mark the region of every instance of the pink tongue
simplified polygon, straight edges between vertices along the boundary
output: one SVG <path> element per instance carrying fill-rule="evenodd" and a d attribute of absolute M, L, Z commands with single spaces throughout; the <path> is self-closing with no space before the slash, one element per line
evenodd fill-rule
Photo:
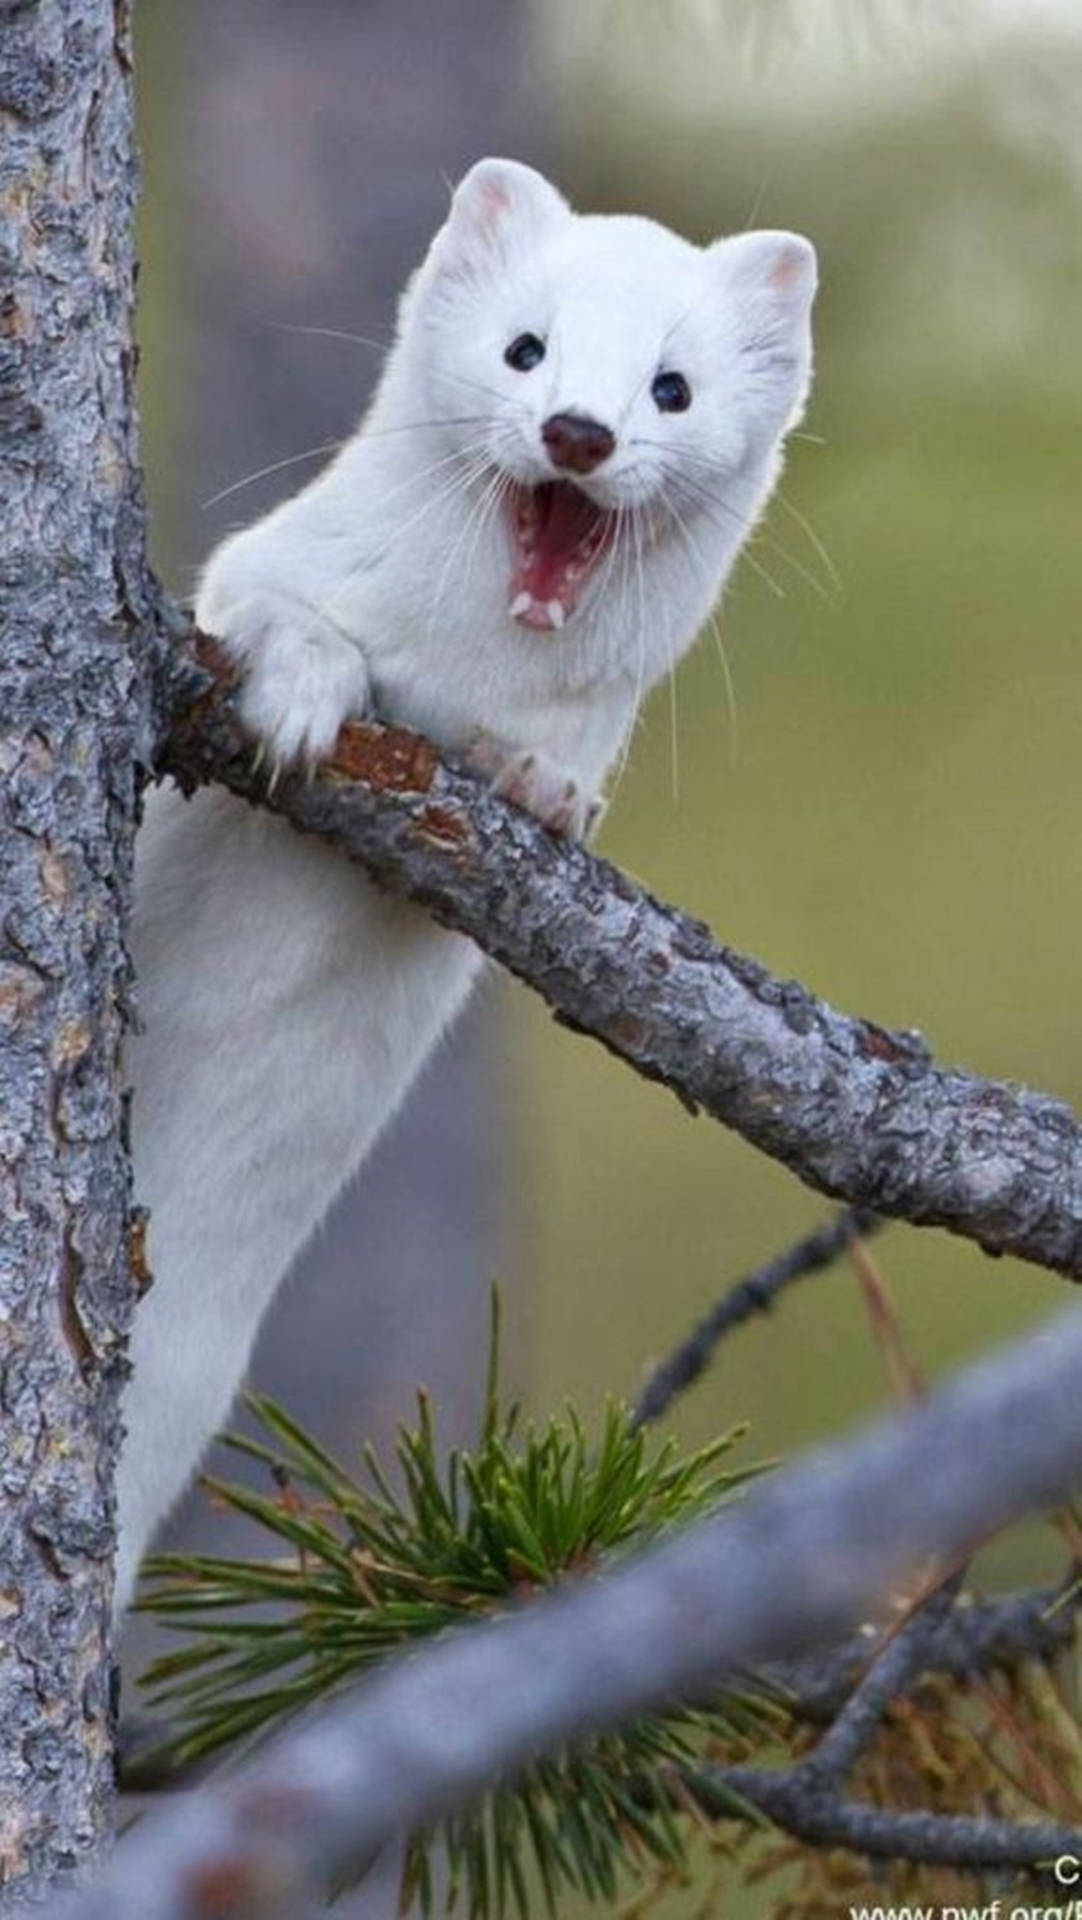
<path fill-rule="evenodd" d="M 561 628 L 575 605 L 584 579 L 598 556 L 604 532 L 603 517 L 587 497 L 569 483 L 558 481 L 543 484 L 512 507 L 515 561 L 509 587 L 509 608 L 512 618 L 533 629 L 545 631 Z"/>
<path fill-rule="evenodd" d="M 597 510 L 585 495 L 569 484 L 558 482 L 538 490 L 534 554 L 516 572 L 512 590 L 529 592 L 540 602 L 562 597 L 566 590 L 565 574 L 579 544 L 595 525 L 598 518 Z"/>

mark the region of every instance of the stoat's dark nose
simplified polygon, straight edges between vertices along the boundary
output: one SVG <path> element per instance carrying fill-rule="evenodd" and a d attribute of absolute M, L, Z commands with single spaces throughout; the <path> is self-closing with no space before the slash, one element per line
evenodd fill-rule
<path fill-rule="evenodd" d="M 615 437 L 609 428 L 589 417 L 572 413 L 559 413 L 544 422 L 541 431 L 544 444 L 555 466 L 580 474 L 590 473 L 612 454 L 615 446 Z"/>

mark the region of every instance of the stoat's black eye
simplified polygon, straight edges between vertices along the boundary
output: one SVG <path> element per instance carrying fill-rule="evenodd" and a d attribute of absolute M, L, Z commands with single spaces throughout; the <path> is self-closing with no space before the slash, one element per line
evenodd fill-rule
<path fill-rule="evenodd" d="M 544 359 L 546 350 L 544 342 L 532 333 L 527 332 L 518 336 L 507 348 L 504 354 L 505 362 L 514 369 L 521 372 L 529 372 Z"/>
<path fill-rule="evenodd" d="M 675 370 L 658 373 L 652 382 L 651 394 L 659 410 L 665 412 L 682 412 L 690 407 L 692 395 L 690 387 L 685 377 Z"/>

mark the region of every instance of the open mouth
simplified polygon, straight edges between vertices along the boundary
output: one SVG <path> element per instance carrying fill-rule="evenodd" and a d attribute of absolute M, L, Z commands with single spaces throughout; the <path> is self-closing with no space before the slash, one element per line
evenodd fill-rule
<path fill-rule="evenodd" d="M 510 616 L 533 630 L 560 630 L 576 606 L 582 591 L 610 541 L 616 516 L 596 506 L 581 490 L 568 481 L 560 480 L 532 486 L 515 485 L 510 496 L 509 512 L 514 558 L 509 590 Z"/>

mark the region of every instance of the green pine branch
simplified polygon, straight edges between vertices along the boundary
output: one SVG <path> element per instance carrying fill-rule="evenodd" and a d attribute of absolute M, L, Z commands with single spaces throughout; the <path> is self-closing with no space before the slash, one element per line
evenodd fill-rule
<path fill-rule="evenodd" d="M 732 1500 L 758 1468 L 730 1464 L 739 1426 L 690 1456 L 651 1439 L 623 1404 L 609 1402 L 593 1442 L 575 1410 L 523 1428 L 516 1406 L 502 1410 L 498 1385 L 498 1312 L 494 1301 L 489 1382 L 478 1444 L 441 1460 L 429 1400 L 419 1395 L 417 1425 L 400 1429 L 393 1479 L 368 1447 L 358 1476 L 336 1461 L 277 1404 L 263 1396 L 250 1399 L 264 1438 L 231 1437 L 230 1445 L 261 1462 L 272 1481 L 268 1494 L 217 1479 L 206 1482 L 219 1501 L 257 1521 L 278 1549 L 267 1562 L 171 1554 L 151 1561 L 141 1607 L 184 1636 L 183 1646 L 156 1659 L 144 1677 L 153 1708 L 165 1710 L 173 1732 L 149 1760 L 183 1769 L 240 1742 L 264 1736 L 281 1720 L 411 1644 L 610 1560 Z M 516 1782 L 494 1789 L 477 1809 L 409 1842 L 401 1896 L 429 1913 L 437 1897 L 477 1920 L 527 1919 L 535 1889 L 551 1914 L 565 1892 L 608 1901 L 664 1871 L 680 1877 L 696 1825 L 671 1789 L 683 1772 L 704 1760 L 736 1760 L 773 1746 L 788 1724 L 784 1707 L 750 1679 L 744 1688 L 729 1686 L 710 1706 L 674 1710 L 531 1766 Z"/>

